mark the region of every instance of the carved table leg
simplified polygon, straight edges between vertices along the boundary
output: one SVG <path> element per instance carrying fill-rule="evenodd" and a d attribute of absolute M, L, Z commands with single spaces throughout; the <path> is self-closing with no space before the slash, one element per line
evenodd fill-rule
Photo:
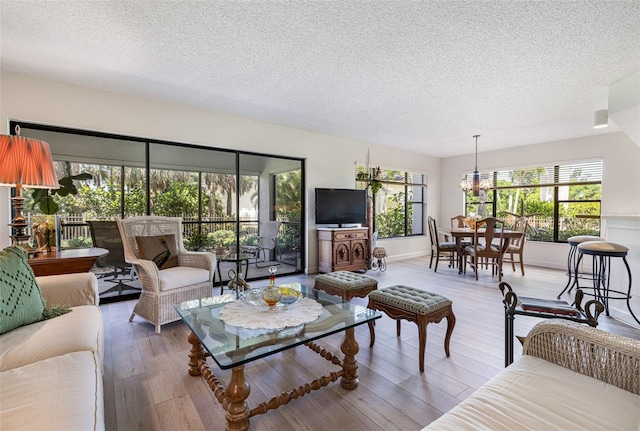
<path fill-rule="evenodd" d="M 190 331 L 188 337 L 188 341 L 192 346 L 189 355 L 189 363 L 188 361 L 189 369 L 188 371 L 191 376 L 197 376 L 201 375 L 198 364 L 200 360 L 204 360 L 204 350 L 200 342 L 193 332 Z"/>
<path fill-rule="evenodd" d="M 355 328 L 349 328 L 345 330 L 345 337 L 341 345 L 341 351 L 345 354 L 342 369 L 343 367 L 344 373 L 341 380 L 341 386 L 346 389 L 352 390 L 358 387 L 358 380 L 357 363 L 354 356 L 359 352 L 359 347 L 355 337 Z"/>
<path fill-rule="evenodd" d="M 244 365 L 232 368 L 232 374 L 231 379 L 226 391 L 225 397 L 229 402 L 227 407 L 225 416 L 227 421 L 226 427 L 226 431 L 247 431 L 249 428 L 249 409 L 246 400 L 250 393 L 250 385 L 245 381 L 244 370 Z"/>

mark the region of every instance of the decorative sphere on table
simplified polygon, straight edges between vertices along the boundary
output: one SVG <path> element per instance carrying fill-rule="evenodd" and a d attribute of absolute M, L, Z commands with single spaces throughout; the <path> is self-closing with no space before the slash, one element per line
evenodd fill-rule
<path fill-rule="evenodd" d="M 280 289 L 276 286 L 275 281 L 275 275 L 277 271 L 277 267 L 272 265 L 269 269 L 270 277 L 269 286 L 265 287 L 262 293 L 262 297 L 266 304 L 271 307 L 275 306 L 281 297 L 281 293 Z"/>

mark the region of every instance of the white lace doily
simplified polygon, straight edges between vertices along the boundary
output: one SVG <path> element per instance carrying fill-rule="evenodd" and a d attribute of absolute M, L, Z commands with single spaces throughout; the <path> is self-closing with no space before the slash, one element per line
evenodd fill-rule
<path fill-rule="evenodd" d="M 287 327 L 293 327 L 316 320 L 323 313 L 323 308 L 321 304 L 312 299 L 304 297 L 296 304 L 285 309 L 261 311 L 250 305 L 238 300 L 226 304 L 220 311 L 220 317 L 226 324 L 252 329 L 281 329 Z"/>

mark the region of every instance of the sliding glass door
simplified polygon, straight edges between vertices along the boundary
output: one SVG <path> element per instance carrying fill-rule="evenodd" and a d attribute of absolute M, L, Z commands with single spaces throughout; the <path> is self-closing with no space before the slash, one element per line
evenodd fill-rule
<path fill-rule="evenodd" d="M 84 181 L 73 181 L 78 193 L 74 195 L 53 197 L 59 205 L 58 213 L 64 221 L 63 248 L 90 247 L 92 243 L 87 220 L 108 220 L 148 214 L 183 218 L 185 247 L 192 250 L 208 251 L 217 254 L 222 278 L 226 284 L 230 270 L 241 271 L 248 280 L 268 277 L 268 267 L 277 266 L 279 275 L 301 272 L 304 267 L 304 219 L 304 161 L 299 159 L 182 144 L 19 122 L 10 122 L 11 131 L 19 124 L 22 135 L 43 140 L 50 144 L 59 178 L 86 172 L 92 177 Z M 25 189 L 23 193 L 27 200 L 25 213 L 30 220 L 45 216 L 30 197 L 32 192 Z M 216 274 L 216 286 L 221 281 Z"/>

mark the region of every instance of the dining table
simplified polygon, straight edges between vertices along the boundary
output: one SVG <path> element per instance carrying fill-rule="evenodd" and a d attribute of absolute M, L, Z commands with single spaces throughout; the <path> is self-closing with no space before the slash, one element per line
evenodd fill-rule
<path fill-rule="evenodd" d="M 462 244 L 463 239 L 468 238 L 474 239 L 476 236 L 476 230 L 465 227 L 463 228 L 458 228 L 442 229 L 443 233 L 453 238 L 456 243 L 458 263 L 458 270 L 459 274 L 462 274 L 462 267 L 464 256 L 464 252 Z M 507 251 L 511 240 L 519 238 L 525 233 L 521 231 L 505 230 L 502 233 L 504 240 L 502 251 L 503 255 Z M 485 229 L 477 229 L 477 237 L 484 237 L 485 233 Z"/>

